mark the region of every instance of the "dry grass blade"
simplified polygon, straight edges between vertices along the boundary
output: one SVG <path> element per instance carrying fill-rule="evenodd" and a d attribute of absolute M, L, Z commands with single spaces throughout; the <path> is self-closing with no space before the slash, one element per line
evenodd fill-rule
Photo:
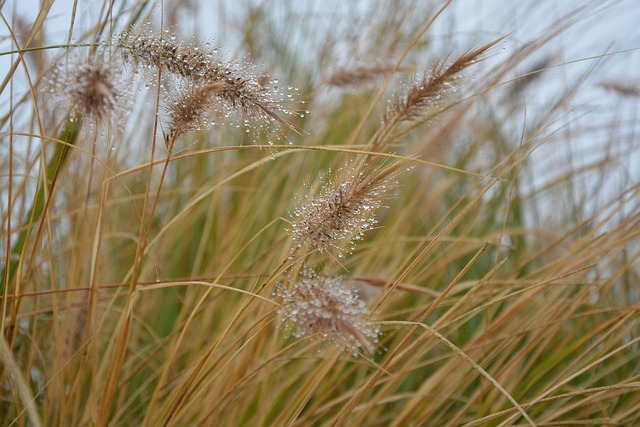
<path fill-rule="evenodd" d="M 422 323 L 395 321 L 387 321 L 383 324 L 394 325 L 402 325 L 417 326 L 427 331 L 427 332 L 435 337 L 473 367 L 477 371 L 494 385 L 514 406 L 518 411 L 522 417 L 524 417 L 531 426 L 536 426 L 536 425 L 519 403 L 512 397 L 510 393 L 476 362 L 463 351 L 456 346 L 444 336 L 427 325 Z"/>
<path fill-rule="evenodd" d="M 43 425 L 40 419 L 38 411 L 35 405 L 35 400 L 23 376 L 22 371 L 16 362 L 4 336 L 0 336 L 0 359 L 5 367 L 9 375 L 10 373 L 12 382 L 16 387 L 18 393 L 26 409 L 27 414 L 29 415 L 30 421 L 34 426 L 39 427 Z"/>

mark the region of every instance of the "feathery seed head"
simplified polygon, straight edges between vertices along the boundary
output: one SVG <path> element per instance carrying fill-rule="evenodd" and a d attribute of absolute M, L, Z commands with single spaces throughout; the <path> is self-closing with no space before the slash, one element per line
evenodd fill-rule
<path fill-rule="evenodd" d="M 405 72 L 409 70 L 404 67 L 399 67 L 390 63 L 376 63 L 372 64 L 364 64 L 349 68 L 340 68 L 333 72 L 326 82 L 329 86 L 342 87 L 372 83 L 380 78 L 385 77 L 395 72 Z"/>
<path fill-rule="evenodd" d="M 327 341 L 356 354 L 358 349 L 363 348 L 371 350 L 373 343 L 377 343 L 380 332 L 379 328 L 366 319 L 369 313 L 363 300 L 359 298 L 357 292 L 347 287 L 345 281 L 338 277 L 324 277 L 308 271 L 303 274 L 302 280 L 291 282 L 288 287 L 278 286 L 275 297 L 281 300 L 281 307 L 279 311 L 282 323 L 287 333 L 297 338 L 318 334 Z"/>
<path fill-rule="evenodd" d="M 89 118 L 96 122 L 102 122 L 111 114 L 122 114 L 130 103 L 130 98 L 125 88 L 125 80 L 121 69 L 109 61 L 91 61 L 81 62 L 77 60 L 73 60 L 66 64 L 59 63 L 54 70 L 50 79 L 50 91 L 60 105 L 70 106 L 73 112 Z"/>
<path fill-rule="evenodd" d="M 640 86 L 636 83 L 631 82 L 627 81 L 619 81 L 610 80 L 598 83 L 600 87 L 606 90 L 612 91 L 623 97 L 640 97 Z"/>
<path fill-rule="evenodd" d="M 456 90 L 457 81 L 463 71 L 481 59 L 486 51 L 496 44 L 500 38 L 479 48 L 463 54 L 447 66 L 442 63 L 437 64 L 432 70 L 425 72 L 421 78 L 416 78 L 414 83 L 402 98 L 398 100 L 386 119 L 387 122 L 400 121 L 418 121 L 424 118 L 424 113 L 442 102 L 442 98 Z"/>
<path fill-rule="evenodd" d="M 198 87 L 205 87 L 215 83 L 221 83 L 225 86 L 215 93 L 221 115 L 227 116 L 232 112 L 239 112 L 246 118 L 264 123 L 256 125 L 260 128 L 265 124 L 274 125 L 280 124 L 292 129 L 292 125 L 280 116 L 293 113 L 284 105 L 284 101 L 290 101 L 293 96 L 291 92 L 294 88 L 287 88 L 287 94 L 283 88 L 273 86 L 278 80 L 270 81 L 265 74 L 253 75 L 250 66 L 240 66 L 224 63 L 216 58 L 215 51 L 194 43 L 174 42 L 174 35 L 167 39 L 140 34 L 136 35 L 121 35 L 115 42 L 122 50 L 124 60 L 148 67 L 155 67 Z"/>
<path fill-rule="evenodd" d="M 331 249 L 337 250 L 340 257 L 346 245 L 348 250 L 353 250 L 355 241 L 360 240 L 366 231 L 374 227 L 377 222 L 375 211 L 382 206 L 382 202 L 395 176 L 389 168 L 381 170 L 352 172 L 349 164 L 340 172 L 347 177 L 338 182 L 328 182 L 317 196 L 307 194 L 298 199 L 298 207 L 295 209 L 290 234 L 297 247 L 310 251 L 316 250 L 321 252 Z"/>
<path fill-rule="evenodd" d="M 169 130 L 165 137 L 167 146 L 171 146 L 180 136 L 196 129 L 205 121 L 204 117 L 212 105 L 213 97 L 224 89 L 225 83 L 216 82 L 203 87 L 197 87 L 188 91 L 180 98 L 169 104 L 168 108 L 169 118 Z"/>
<path fill-rule="evenodd" d="M 416 76 L 415 81 L 403 97 L 397 101 L 394 108 L 401 121 L 416 121 L 421 119 L 425 112 L 439 105 L 447 96 L 456 91 L 456 82 L 459 78 L 459 75 L 443 76 L 438 67 L 434 70 L 425 72 L 421 77 Z"/>

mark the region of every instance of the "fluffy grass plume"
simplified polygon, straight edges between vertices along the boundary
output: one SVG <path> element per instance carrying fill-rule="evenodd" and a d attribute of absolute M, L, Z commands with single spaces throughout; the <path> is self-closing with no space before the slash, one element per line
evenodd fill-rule
<path fill-rule="evenodd" d="M 281 285 L 277 291 L 276 295 L 282 307 L 279 311 L 286 330 L 297 339 L 318 334 L 321 339 L 331 342 L 341 349 L 353 350 L 357 356 L 357 350 L 364 348 L 371 350 L 378 341 L 379 327 L 367 320 L 369 314 L 364 300 L 360 297 L 355 289 L 348 287 L 341 277 L 323 277 L 311 272 L 305 272 L 300 280 L 290 280 L 288 285 Z"/>
<path fill-rule="evenodd" d="M 69 61 L 61 60 L 50 74 L 49 89 L 61 110 L 71 108 L 72 115 L 83 116 L 98 123 L 104 121 L 112 115 L 114 123 L 118 121 L 124 112 L 131 104 L 129 88 L 121 66 L 111 61 L 99 58 L 84 61 L 76 58 Z"/>
<path fill-rule="evenodd" d="M 337 69 L 327 78 L 326 84 L 337 87 L 343 87 L 356 86 L 368 83 L 373 83 L 382 79 L 396 72 L 407 72 L 408 68 L 399 68 L 390 63 L 377 63 L 373 64 L 364 64 L 351 67 L 346 67 Z"/>
<path fill-rule="evenodd" d="M 640 426 L 640 187 L 638 142 L 638 3 L 630 0 L 585 2 L 574 9 L 569 2 L 508 2 L 380 0 L 358 2 L 226 1 L 30 2 L 8 0 L 0 11 L 5 31 L 0 38 L 0 182 L 0 248 L 0 426 L 480 426 Z"/>
<path fill-rule="evenodd" d="M 366 231 L 374 227 L 377 222 L 376 211 L 382 207 L 383 202 L 399 173 L 398 164 L 374 170 L 367 165 L 359 168 L 355 164 L 347 163 L 339 168 L 336 177 L 324 184 L 317 195 L 313 195 L 309 188 L 305 189 L 305 194 L 298 199 L 298 205 L 294 211 L 290 234 L 297 247 L 306 252 L 318 251 L 323 252 L 328 249 L 333 249 L 336 254 L 341 257 L 345 251 L 349 252 L 355 249 L 355 242 L 363 238 Z"/>
<path fill-rule="evenodd" d="M 125 60 L 144 66 L 155 67 L 182 78 L 194 85 L 209 87 L 213 84 L 224 84 L 215 94 L 223 103 L 224 108 L 229 111 L 238 111 L 249 118 L 269 121 L 292 128 L 294 127 L 279 115 L 280 111 L 290 114 L 289 109 L 277 99 L 281 93 L 277 87 L 271 86 L 270 82 L 264 74 L 254 76 L 246 69 L 235 67 L 216 58 L 215 52 L 205 45 L 175 41 L 175 35 L 165 38 L 143 33 L 137 34 L 126 34 L 116 39 L 116 45 L 122 50 Z"/>

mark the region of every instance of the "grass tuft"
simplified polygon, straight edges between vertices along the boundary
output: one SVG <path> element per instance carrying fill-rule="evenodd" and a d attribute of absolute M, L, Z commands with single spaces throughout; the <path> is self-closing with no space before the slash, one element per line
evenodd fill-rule
<path fill-rule="evenodd" d="M 4 2 L 0 17 L 9 37 L 0 37 L 0 194 L 0 275 L 0 425 L 193 426 L 393 426 L 640 425 L 640 178 L 638 174 L 638 53 L 630 17 L 640 10 L 632 1 L 597 1 L 572 10 L 565 2 L 504 5 L 471 1 L 419 2 L 408 0 L 324 3 L 249 1 L 241 9 L 229 2 L 136 1 L 94 4 L 45 2 L 31 11 L 20 1 Z"/>

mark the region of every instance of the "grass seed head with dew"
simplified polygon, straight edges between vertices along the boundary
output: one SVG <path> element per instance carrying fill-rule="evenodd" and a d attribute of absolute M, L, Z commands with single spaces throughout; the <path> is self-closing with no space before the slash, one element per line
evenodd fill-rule
<path fill-rule="evenodd" d="M 376 210 L 380 208 L 384 199 L 398 174 L 398 167 L 393 165 L 382 169 L 355 168 L 353 164 L 347 163 L 338 171 L 339 178 L 335 181 L 330 181 L 325 184 L 318 195 L 306 194 L 298 198 L 298 206 L 294 211 L 290 234 L 297 247 L 309 252 L 316 251 L 322 252 L 333 249 L 341 256 L 345 250 L 352 251 L 356 240 L 361 240 L 365 233 L 377 224 Z"/>
<path fill-rule="evenodd" d="M 294 113 L 285 105 L 293 100 L 293 93 L 296 89 L 292 87 L 285 88 L 277 86 L 278 81 L 269 79 L 266 74 L 254 73 L 252 65 L 247 62 L 242 64 L 226 63 L 218 58 L 217 51 L 208 46 L 192 42 L 176 41 L 176 36 L 166 34 L 166 38 L 144 33 L 138 34 L 125 34 L 117 37 L 114 43 L 121 48 L 125 61 L 149 68 L 154 67 L 162 70 L 196 87 L 206 87 L 215 83 L 225 84 L 223 88 L 215 93 L 218 113 L 226 118 L 234 114 L 239 114 L 248 133 L 252 129 L 267 131 L 271 127 L 283 126 L 292 129 L 296 128 L 281 116 Z"/>
<path fill-rule="evenodd" d="M 281 317 L 282 324 L 288 335 L 292 335 L 298 339 L 317 334 L 324 340 L 352 353 L 356 356 L 358 351 L 363 348 L 371 351 L 380 334 L 379 327 L 367 320 L 369 312 L 364 301 L 359 297 L 357 292 L 347 286 L 345 281 L 339 277 L 325 277 L 311 271 L 305 271 L 300 280 L 290 280 L 289 287 L 279 283 L 274 296 L 280 301 L 281 307 L 278 311 Z"/>
<path fill-rule="evenodd" d="M 206 120 L 205 116 L 211 107 L 214 96 L 224 89 L 225 84 L 218 82 L 202 87 L 198 87 L 189 89 L 177 99 L 170 102 L 167 107 L 168 112 L 169 128 L 165 136 L 165 142 L 168 148 L 171 147 L 180 136 L 198 129 L 202 125 L 206 125 Z"/>
<path fill-rule="evenodd" d="M 49 80 L 49 90 L 57 104 L 62 107 L 70 108 L 73 116 L 78 115 L 84 117 L 97 124 L 105 121 L 109 116 L 113 115 L 112 121 L 117 124 L 118 118 L 124 114 L 131 102 L 131 98 L 127 89 L 127 81 L 122 69 L 112 61 L 106 60 L 82 60 L 78 57 L 68 61 L 62 60 L 56 65 Z"/>
<path fill-rule="evenodd" d="M 421 76 L 416 76 L 415 81 L 409 88 L 396 102 L 393 109 L 387 115 L 386 121 L 392 123 L 398 121 L 421 121 L 427 112 L 441 103 L 445 96 L 457 90 L 457 81 L 460 77 L 460 73 L 481 59 L 488 49 L 495 45 L 500 40 L 496 40 L 477 49 L 466 52 L 447 66 L 442 62 L 426 72 Z"/>

